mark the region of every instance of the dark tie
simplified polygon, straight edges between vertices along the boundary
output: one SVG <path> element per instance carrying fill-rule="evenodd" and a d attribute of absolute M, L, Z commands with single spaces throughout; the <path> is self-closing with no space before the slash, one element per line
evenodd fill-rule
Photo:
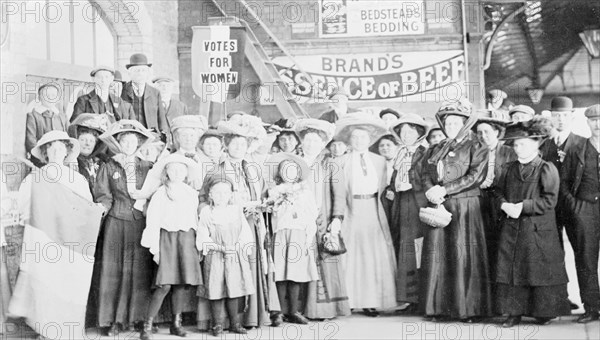
<path fill-rule="evenodd" d="M 367 176 L 367 165 L 364 156 L 364 154 L 360 154 L 360 162 L 364 177 L 365 176 Z"/>

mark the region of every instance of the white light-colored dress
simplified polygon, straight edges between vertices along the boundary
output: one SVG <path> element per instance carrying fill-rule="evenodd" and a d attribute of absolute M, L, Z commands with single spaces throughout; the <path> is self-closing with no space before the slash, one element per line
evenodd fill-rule
<path fill-rule="evenodd" d="M 274 238 L 273 253 L 275 268 L 275 278 L 276 282 L 283 281 L 306 282 L 318 280 L 318 274 L 314 251 L 317 226 L 316 222 L 319 212 L 314 200 L 314 196 L 306 184 L 281 184 L 269 190 L 269 198 L 275 200 L 285 195 L 292 193 L 291 201 L 279 205 L 274 212 L 272 217 Z"/>
<path fill-rule="evenodd" d="M 241 207 L 237 205 L 229 205 L 223 210 L 216 210 L 211 206 L 204 207 L 200 212 L 199 227 L 197 235 L 197 243 L 203 248 L 204 260 L 204 297 L 210 300 L 217 300 L 225 298 L 235 298 L 256 294 L 250 263 L 252 257 L 249 255 L 255 245 L 250 227 Z M 220 246 L 225 247 L 227 252 L 216 250 Z"/>

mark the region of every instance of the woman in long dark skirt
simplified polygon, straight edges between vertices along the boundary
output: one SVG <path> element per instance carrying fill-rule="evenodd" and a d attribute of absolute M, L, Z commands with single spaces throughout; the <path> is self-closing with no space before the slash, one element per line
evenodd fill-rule
<path fill-rule="evenodd" d="M 423 227 L 419 218 L 419 208 L 411 180 L 411 172 L 415 155 L 423 154 L 426 149 L 422 143 L 427 134 L 427 125 L 421 116 L 409 113 L 402 116 L 391 129 L 401 143 L 393 167 L 393 171 L 390 184 L 382 201 L 392 199 L 390 231 L 397 258 L 396 299 L 399 302 L 412 304 L 406 312 L 414 311 L 418 302 L 419 278 L 417 263 L 421 259 L 417 259 L 417 250 L 415 244 L 415 240 L 423 237 Z"/>
<path fill-rule="evenodd" d="M 146 222 L 142 212 L 133 208 L 135 200 L 132 196 L 140 189 L 152 164 L 137 157 L 136 153 L 143 144 L 153 138 L 152 134 L 137 121 L 121 120 L 113 125 L 100 137 L 116 155 L 100 168 L 94 190 L 96 201 L 103 204 L 108 212 L 102 229 L 101 259 L 94 264 L 98 267 L 94 272 L 97 276 L 93 279 L 98 288 L 97 325 L 102 327 L 105 335 L 114 336 L 121 330 L 128 328 L 137 322 L 143 321 L 150 299 L 154 265 L 149 250 L 141 246 L 141 238 Z"/>
<path fill-rule="evenodd" d="M 437 320 L 449 318 L 472 322 L 479 317 L 491 315 L 491 302 L 490 283 L 484 223 L 481 213 L 481 195 L 479 187 L 485 178 L 487 167 L 487 151 L 470 132 L 474 120 L 471 116 L 471 104 L 465 101 L 444 103 L 435 115 L 448 139 L 429 149 L 423 164 L 424 172 L 423 183 L 427 199 L 434 205 L 443 204 L 446 210 L 452 214 L 451 222 L 444 228 L 427 227 L 423 243 L 422 264 L 422 302 L 426 316 Z"/>
<path fill-rule="evenodd" d="M 505 138 L 511 141 L 518 160 L 508 163 L 494 191 L 503 215 L 499 242 L 497 272 L 497 309 L 500 314 L 509 315 L 502 327 L 511 327 L 520 323 L 522 316 L 534 316 L 539 324 L 548 324 L 554 317 L 571 314 L 567 293 L 567 285 L 568 279 L 565 267 L 564 254 L 556 229 L 555 207 L 557 203 L 560 183 L 558 170 L 553 164 L 542 160 L 538 151 L 541 142 L 551 129 L 550 120 L 538 116 L 531 121 L 517 123 L 508 127 Z"/>

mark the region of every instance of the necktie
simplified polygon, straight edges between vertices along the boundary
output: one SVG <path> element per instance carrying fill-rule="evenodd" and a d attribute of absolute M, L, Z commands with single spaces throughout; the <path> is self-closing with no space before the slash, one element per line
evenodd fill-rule
<path fill-rule="evenodd" d="M 367 165 L 364 156 L 364 154 L 360 154 L 360 163 L 363 173 L 364 176 L 367 176 Z"/>

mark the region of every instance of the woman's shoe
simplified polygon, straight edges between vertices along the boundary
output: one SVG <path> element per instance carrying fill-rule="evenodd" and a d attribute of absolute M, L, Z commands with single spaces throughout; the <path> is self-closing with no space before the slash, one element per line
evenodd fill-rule
<path fill-rule="evenodd" d="M 503 322 L 502 327 L 505 328 L 511 328 L 517 325 L 521 322 L 521 316 L 510 316 Z"/>
<path fill-rule="evenodd" d="M 366 316 L 371 317 L 378 317 L 380 315 L 378 311 L 376 309 L 372 308 L 364 308 L 363 311 Z"/>
<path fill-rule="evenodd" d="M 239 323 L 236 323 L 232 326 L 230 326 L 229 331 L 229 332 L 233 333 L 242 334 L 247 334 L 247 330 Z"/>
<path fill-rule="evenodd" d="M 555 318 L 547 317 L 535 317 L 536 320 L 539 325 L 547 325 L 551 323 L 551 321 Z"/>
<path fill-rule="evenodd" d="M 106 327 L 105 332 L 105 336 L 112 337 L 114 337 L 118 335 L 119 333 L 119 328 L 117 324 L 118 323 L 113 323 L 110 327 Z"/>
<path fill-rule="evenodd" d="M 272 323 L 271 324 L 272 327 L 279 327 L 283 322 L 283 318 L 281 313 L 277 313 L 273 315 L 272 314 L 271 319 Z"/>
<path fill-rule="evenodd" d="M 309 323 L 308 319 L 298 312 L 294 312 L 296 313 L 290 315 L 287 317 L 288 321 L 288 322 L 296 324 L 301 324 L 305 325 Z"/>
<path fill-rule="evenodd" d="M 584 324 L 587 323 L 594 321 L 598 321 L 600 318 L 600 313 L 597 311 L 593 312 L 595 311 L 588 312 L 586 311 L 585 313 L 578 317 L 579 318 L 575 321 L 578 323 Z"/>
<path fill-rule="evenodd" d="M 478 317 L 470 317 L 468 318 L 467 318 L 460 320 L 464 323 L 470 324 L 477 323 L 482 319 Z"/>
<path fill-rule="evenodd" d="M 217 324 L 213 326 L 211 332 L 213 336 L 217 337 L 221 336 L 223 332 L 223 328 L 222 324 Z"/>

